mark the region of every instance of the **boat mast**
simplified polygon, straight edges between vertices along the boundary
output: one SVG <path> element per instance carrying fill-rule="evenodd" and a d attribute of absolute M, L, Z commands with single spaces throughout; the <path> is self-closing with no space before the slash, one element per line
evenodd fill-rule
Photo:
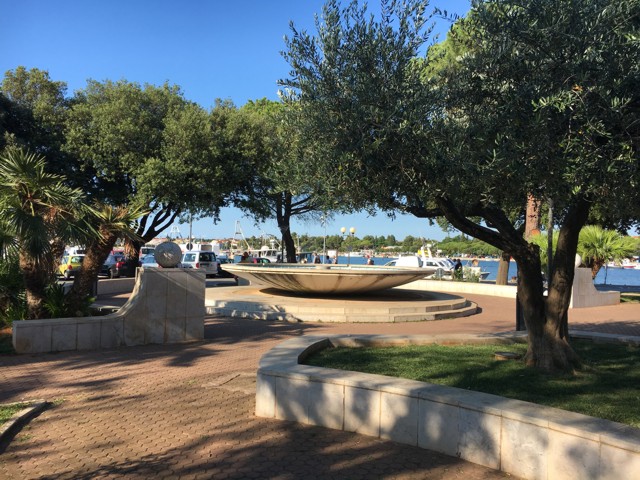
<path fill-rule="evenodd" d="M 246 249 L 247 250 L 251 250 L 251 248 L 246 239 L 240 224 L 240 220 L 236 220 L 235 225 L 235 231 L 233 239 L 232 246 L 238 244 L 238 238 L 239 238 L 244 242 Z"/>

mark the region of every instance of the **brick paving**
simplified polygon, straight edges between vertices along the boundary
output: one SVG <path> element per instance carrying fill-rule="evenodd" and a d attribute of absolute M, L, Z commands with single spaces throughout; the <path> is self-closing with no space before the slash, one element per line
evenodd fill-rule
<path fill-rule="evenodd" d="M 255 372 L 260 356 L 276 344 L 296 335 L 334 333 L 378 333 L 407 334 L 464 332 L 471 333 L 510 331 L 514 325 L 514 300 L 470 295 L 483 309 L 479 315 L 462 319 L 402 324 L 293 324 L 222 318 L 207 318 L 204 342 L 179 346 L 142 346 L 109 351 L 13 356 L 0 356 L 0 402 L 44 398 L 54 404 L 23 429 L 0 456 L 0 479 L 180 478 L 262 478 L 285 479 L 310 478 L 484 479 L 507 478 L 504 474 L 440 454 L 359 435 L 254 416 Z M 627 304 L 570 311 L 571 328 L 626 334 L 640 334 L 640 304 Z"/>

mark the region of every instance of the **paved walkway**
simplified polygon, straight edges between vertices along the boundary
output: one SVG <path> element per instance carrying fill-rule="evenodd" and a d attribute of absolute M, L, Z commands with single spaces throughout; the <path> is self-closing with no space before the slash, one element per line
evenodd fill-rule
<path fill-rule="evenodd" d="M 409 334 L 459 332 L 500 332 L 514 329 L 514 300 L 469 295 L 484 309 L 481 314 L 469 318 L 405 324 L 356 324 L 344 325 L 292 324 L 233 319 L 206 319 L 205 342 L 180 346 L 148 346 L 96 352 L 11 356 L 0 356 L 0 402 L 44 398 L 55 403 L 21 431 L 0 458 L 0 479 L 186 478 L 272 478 L 277 479 L 324 478 L 488 479 L 505 478 L 504 474 L 443 455 L 354 434 L 260 418 L 253 416 L 255 372 L 260 355 L 278 343 L 296 335 L 352 332 Z M 569 319 L 573 328 L 640 335 L 640 304 L 573 310 Z"/>

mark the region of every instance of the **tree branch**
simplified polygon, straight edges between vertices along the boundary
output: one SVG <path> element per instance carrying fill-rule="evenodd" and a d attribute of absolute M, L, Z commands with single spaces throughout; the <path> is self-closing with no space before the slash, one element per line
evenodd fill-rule
<path fill-rule="evenodd" d="M 510 244 L 497 232 L 486 227 L 477 224 L 469 220 L 455 205 L 450 199 L 444 196 L 437 196 L 436 202 L 442 213 L 453 226 L 459 230 L 473 237 L 481 240 L 502 250 L 506 251 L 510 251 Z M 485 219 L 484 208 L 477 212 Z"/>

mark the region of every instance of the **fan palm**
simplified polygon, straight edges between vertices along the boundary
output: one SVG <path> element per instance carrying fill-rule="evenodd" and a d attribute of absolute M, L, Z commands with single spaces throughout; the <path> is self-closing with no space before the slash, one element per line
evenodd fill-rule
<path fill-rule="evenodd" d="M 132 226 L 137 219 L 148 213 L 144 208 L 136 206 L 114 206 L 98 203 L 93 208 L 93 214 L 91 220 L 97 233 L 86 245 L 85 253 L 82 268 L 76 276 L 71 290 L 67 296 L 66 300 L 69 311 L 72 315 L 82 315 L 83 306 L 86 305 L 85 299 L 90 295 L 92 285 L 96 279 L 102 265 L 112 249 L 116 241 L 120 238 L 126 241 L 143 241 L 136 233 Z"/>
<path fill-rule="evenodd" d="M 46 286 L 55 279 L 55 268 L 57 259 L 65 242 L 86 231 L 82 222 L 77 222 L 78 212 L 83 209 L 83 195 L 80 190 L 70 188 L 64 184 L 64 177 L 45 172 L 45 158 L 20 149 L 8 148 L 0 157 L 0 221 L 8 227 L 8 234 L 13 235 L 18 251 L 20 269 L 22 273 L 26 295 L 28 318 L 42 318 L 47 315 L 43 305 Z"/>
<path fill-rule="evenodd" d="M 583 228 L 580 233 L 578 247 L 578 251 L 587 267 L 591 268 L 592 278 L 594 279 L 603 265 L 610 261 L 618 261 L 624 258 L 630 257 L 635 252 L 635 242 L 629 237 L 624 236 L 615 231 L 609 230 L 605 230 L 598 226 L 591 225 Z"/>

